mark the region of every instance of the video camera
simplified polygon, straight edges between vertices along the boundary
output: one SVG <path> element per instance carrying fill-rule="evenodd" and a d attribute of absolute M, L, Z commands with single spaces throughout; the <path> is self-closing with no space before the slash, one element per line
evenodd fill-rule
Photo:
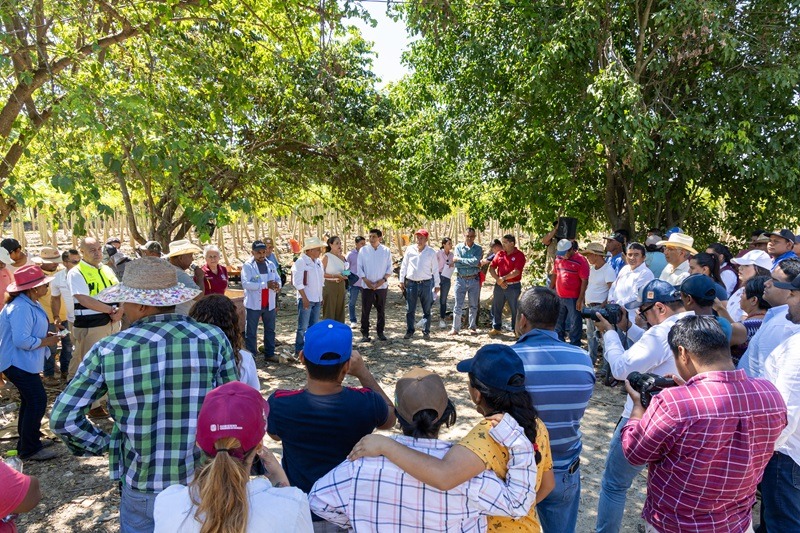
<path fill-rule="evenodd" d="M 591 319 L 595 321 L 599 321 L 595 313 L 598 313 L 612 325 L 616 325 L 619 322 L 624 311 L 620 305 L 611 303 L 613 304 L 608 304 L 604 307 L 598 306 L 586 307 L 581 310 L 581 317 Z"/>
<path fill-rule="evenodd" d="M 650 373 L 631 372 L 627 377 L 627 379 L 633 389 L 640 393 L 640 401 L 645 410 L 653 399 L 651 398 L 665 388 L 677 386 L 677 384 L 673 379 L 664 377 Z"/>

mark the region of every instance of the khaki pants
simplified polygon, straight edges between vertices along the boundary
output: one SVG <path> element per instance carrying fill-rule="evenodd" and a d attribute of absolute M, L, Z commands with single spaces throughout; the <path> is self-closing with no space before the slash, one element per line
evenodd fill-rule
<path fill-rule="evenodd" d="M 89 328 L 85 328 L 73 327 L 73 337 L 74 347 L 73 356 L 70 362 L 69 367 L 68 379 L 72 379 L 75 375 L 80 364 L 87 353 L 96 342 L 105 337 L 113 334 L 119 331 L 120 327 L 119 322 L 113 322 L 106 325 Z"/>

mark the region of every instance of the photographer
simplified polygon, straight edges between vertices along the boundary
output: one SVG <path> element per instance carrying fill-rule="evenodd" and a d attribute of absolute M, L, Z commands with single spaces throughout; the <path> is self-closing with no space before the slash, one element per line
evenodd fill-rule
<path fill-rule="evenodd" d="M 646 331 L 628 322 L 627 315 L 624 311 L 617 327 L 622 330 L 626 330 L 631 347 L 625 351 L 618 333 L 608 321 L 598 314 L 596 328 L 603 333 L 605 351 L 604 356 L 609 364 L 612 374 L 616 379 L 624 380 L 630 372 L 650 372 L 661 375 L 677 372 L 667 340 L 668 331 L 678 319 L 694 313 L 685 310 L 678 290 L 665 281 L 654 279 L 645 285 L 641 294 L 641 301 L 629 303 L 626 307 L 638 310 L 639 316 L 652 326 Z M 633 404 L 629 398 L 611 440 L 601 484 L 596 531 L 617 533 L 620 529 L 625 508 L 626 494 L 637 474 L 642 470 L 644 466 L 633 466 L 625 458 L 622 452 L 620 433 L 630 417 Z"/>
<path fill-rule="evenodd" d="M 622 430 L 622 446 L 625 458 L 633 464 L 649 464 L 647 496 L 642 515 L 647 523 L 647 532 L 702 532 L 709 531 L 752 532 L 751 509 L 755 501 L 756 488 L 773 453 L 776 440 L 787 423 L 786 408 L 776 387 L 765 380 L 748 378 L 743 370 L 735 370 L 730 354 L 727 337 L 715 319 L 707 316 L 688 316 L 675 323 L 668 335 L 668 342 L 680 377 L 673 376 L 680 386 L 665 389 L 655 396 L 646 411 L 640 403 L 640 394 L 627 384 L 628 392 L 635 406 L 627 423 Z"/>

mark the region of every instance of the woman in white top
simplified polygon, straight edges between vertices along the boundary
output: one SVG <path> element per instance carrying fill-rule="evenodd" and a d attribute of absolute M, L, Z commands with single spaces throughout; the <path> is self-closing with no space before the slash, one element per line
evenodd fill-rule
<path fill-rule="evenodd" d="M 440 291 L 439 295 L 440 317 L 440 321 L 439 325 L 441 329 L 445 329 L 449 326 L 445 320 L 447 305 L 447 300 L 451 285 L 451 279 L 455 268 L 453 262 L 454 255 L 452 251 L 453 245 L 452 240 L 448 237 L 444 237 L 441 242 L 441 247 L 437 254 L 440 278 Z"/>
<path fill-rule="evenodd" d="M 289 487 L 286 475 L 274 455 L 262 445 L 269 409 L 267 402 L 259 393 L 239 382 L 229 382 L 208 393 L 199 412 L 197 423 L 197 444 L 209 460 L 198 470 L 189 486 L 171 485 L 157 496 L 154 509 L 155 532 L 174 533 L 211 533 L 292 532 L 311 533 L 313 529 L 307 496 L 297 488 Z M 267 472 L 267 480 L 262 477 L 250 479 L 251 466 L 256 458 L 261 461 Z"/>
<path fill-rule="evenodd" d="M 341 239 L 337 236 L 332 236 L 327 241 L 326 252 L 321 259 L 323 265 L 325 282 L 323 288 L 322 303 L 322 319 L 330 319 L 345 323 L 345 297 L 346 291 L 345 282 L 349 273 L 347 263 L 343 254 Z"/>
<path fill-rule="evenodd" d="M 770 271 L 772 260 L 767 253 L 761 250 L 752 250 L 740 258 L 734 258 L 730 261 L 738 266 L 738 275 L 740 282 L 740 287 L 731 296 L 727 301 L 726 308 L 732 322 L 742 322 L 747 316 L 741 306 L 741 297 L 744 292 L 747 281 L 756 276 L 770 276 Z"/>
<path fill-rule="evenodd" d="M 238 314 L 234 303 L 227 296 L 216 294 L 210 294 L 197 301 L 189 312 L 189 316 L 196 321 L 214 325 L 221 329 L 231 343 L 239 372 L 239 381 L 249 385 L 257 391 L 261 390 L 253 354 L 243 348 L 242 339 L 243 339 Z"/>
<path fill-rule="evenodd" d="M 626 252 L 626 265 L 621 269 L 608 294 L 608 302 L 618 304 L 622 306 L 640 299 L 642 289 L 654 276 L 651 270 L 645 265 L 646 251 L 644 246 L 638 243 L 629 243 Z M 637 309 L 628 310 L 630 323 L 635 323 Z"/>

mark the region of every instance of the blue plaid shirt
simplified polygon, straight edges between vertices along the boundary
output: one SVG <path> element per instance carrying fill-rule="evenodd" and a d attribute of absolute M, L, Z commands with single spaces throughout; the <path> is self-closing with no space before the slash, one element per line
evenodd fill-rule
<path fill-rule="evenodd" d="M 190 481 L 202 454 L 195 444 L 198 412 L 206 394 L 216 386 L 238 379 L 231 344 L 219 328 L 176 314 L 159 314 L 145 317 L 133 323 L 129 328 L 96 343 L 86 355 L 74 378 L 53 404 L 50 422 L 51 429 L 60 436 L 73 452 L 99 454 L 109 451 L 110 479 L 122 479 L 126 486 L 142 492 L 158 492 L 173 484 L 185 484 Z M 110 436 L 91 423 L 86 417 L 91 404 L 107 393 L 109 411 L 115 422 Z"/>

